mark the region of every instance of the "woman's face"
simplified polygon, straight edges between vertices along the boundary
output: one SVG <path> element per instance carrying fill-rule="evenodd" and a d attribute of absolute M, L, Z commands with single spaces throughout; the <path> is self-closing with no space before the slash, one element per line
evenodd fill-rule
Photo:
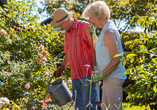
<path fill-rule="evenodd" d="M 91 21 L 89 22 L 95 25 L 95 27 L 99 27 L 100 25 L 99 24 L 99 20 L 96 18 L 92 16 L 92 18 L 91 16 L 89 21 Z"/>

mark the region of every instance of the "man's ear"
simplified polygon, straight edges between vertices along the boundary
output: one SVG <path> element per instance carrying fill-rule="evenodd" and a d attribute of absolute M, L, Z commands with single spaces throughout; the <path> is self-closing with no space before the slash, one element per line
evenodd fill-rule
<path fill-rule="evenodd" d="M 68 20 L 70 23 L 71 19 L 71 18 L 69 18 Z"/>

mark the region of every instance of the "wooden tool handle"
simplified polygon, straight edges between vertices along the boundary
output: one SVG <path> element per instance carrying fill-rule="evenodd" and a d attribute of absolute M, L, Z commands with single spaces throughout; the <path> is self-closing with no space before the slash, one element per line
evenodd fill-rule
<path fill-rule="evenodd" d="M 93 42 L 94 44 L 93 40 L 94 42 L 93 37 L 93 33 L 90 33 L 91 35 L 92 46 L 93 56 L 94 66 L 96 66 L 96 62 L 95 51 L 94 45 Z M 92 25 L 92 23 L 89 24 Z M 95 70 L 94 69 L 94 71 L 95 71 Z"/>

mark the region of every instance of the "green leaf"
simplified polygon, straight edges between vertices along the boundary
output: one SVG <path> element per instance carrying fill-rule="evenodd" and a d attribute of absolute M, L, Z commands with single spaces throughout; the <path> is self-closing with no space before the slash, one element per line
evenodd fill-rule
<path fill-rule="evenodd" d="M 157 10 L 157 7 L 153 9 L 153 10 Z"/>
<path fill-rule="evenodd" d="M 157 47 L 155 48 L 153 48 L 148 51 L 151 52 L 156 53 L 157 51 Z"/>
<path fill-rule="evenodd" d="M 130 63 L 133 63 L 134 62 L 134 58 L 133 57 L 130 61 Z"/>
<path fill-rule="evenodd" d="M 155 59 L 152 59 L 152 62 L 156 64 L 157 64 L 157 58 L 153 58 Z"/>
<path fill-rule="evenodd" d="M 51 40 L 49 38 L 45 38 L 46 41 L 50 43 L 51 43 Z"/>
<path fill-rule="evenodd" d="M 154 92 L 157 93 L 157 83 L 156 83 L 153 88 Z"/>
<path fill-rule="evenodd" d="M 122 58 L 123 54 L 117 54 L 113 57 L 116 58 L 114 57 L 118 57 Z"/>
<path fill-rule="evenodd" d="M 139 45 L 140 49 L 141 50 L 137 52 L 139 53 L 148 53 L 148 52 L 147 48 L 143 45 Z"/>
<path fill-rule="evenodd" d="M 125 57 L 128 59 L 132 57 L 137 56 L 136 54 L 129 54 Z"/>

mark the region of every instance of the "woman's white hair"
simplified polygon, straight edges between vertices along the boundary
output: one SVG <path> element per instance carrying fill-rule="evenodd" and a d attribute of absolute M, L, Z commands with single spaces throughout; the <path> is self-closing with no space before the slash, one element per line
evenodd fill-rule
<path fill-rule="evenodd" d="M 106 3 L 102 1 L 96 1 L 92 3 L 87 6 L 83 12 L 82 16 L 87 19 L 90 19 L 88 18 L 93 17 L 100 20 L 106 20 L 110 19 L 110 10 Z"/>

